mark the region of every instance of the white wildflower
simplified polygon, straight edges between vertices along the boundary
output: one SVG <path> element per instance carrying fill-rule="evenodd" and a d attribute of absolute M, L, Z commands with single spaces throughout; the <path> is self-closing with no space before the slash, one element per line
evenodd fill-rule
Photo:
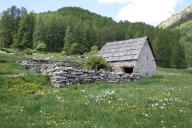
<path fill-rule="evenodd" d="M 119 98 L 116 100 L 122 102 L 123 100 L 123 98 Z"/>
<path fill-rule="evenodd" d="M 79 90 L 84 93 L 85 92 L 87 91 L 85 90 Z"/>
<path fill-rule="evenodd" d="M 180 108 L 179 112 L 183 112 L 182 108 L 181 110 Z"/>
<path fill-rule="evenodd" d="M 109 105 L 112 101 L 108 101 Z"/>
<path fill-rule="evenodd" d="M 85 105 L 89 105 L 89 101 L 90 102 L 88 99 L 85 103 Z"/>
<path fill-rule="evenodd" d="M 162 98 L 161 100 L 160 98 L 159 102 L 163 102 Z"/>
<path fill-rule="evenodd" d="M 164 106 L 161 106 L 160 109 L 164 109 Z"/>

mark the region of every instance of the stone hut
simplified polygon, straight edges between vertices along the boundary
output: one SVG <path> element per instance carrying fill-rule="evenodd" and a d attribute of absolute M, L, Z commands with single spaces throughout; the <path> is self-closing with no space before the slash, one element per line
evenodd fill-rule
<path fill-rule="evenodd" d="M 150 77 L 155 75 L 156 73 L 156 63 L 154 57 L 153 51 L 151 46 L 147 37 L 141 37 L 143 38 L 139 38 L 121 41 L 110 42 L 105 44 L 99 52 L 100 55 L 106 60 L 112 64 L 113 70 L 115 72 L 122 72 L 130 74 L 133 73 L 137 73 L 141 76 L 145 76 Z"/>

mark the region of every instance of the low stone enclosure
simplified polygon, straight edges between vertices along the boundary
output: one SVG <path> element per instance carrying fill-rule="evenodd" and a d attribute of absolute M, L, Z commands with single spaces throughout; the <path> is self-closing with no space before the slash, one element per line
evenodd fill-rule
<path fill-rule="evenodd" d="M 46 60 L 23 60 L 22 63 L 22 65 L 31 69 L 31 70 L 39 72 L 49 77 L 53 86 L 58 88 L 63 87 L 65 87 L 73 84 L 90 83 L 94 83 L 105 82 L 109 83 L 128 82 L 140 79 L 139 78 L 138 74 L 134 73 L 130 74 L 123 73 L 119 73 L 111 72 L 103 70 L 98 71 L 92 70 L 87 70 L 81 69 L 81 68 L 80 64 L 74 62 L 62 61 L 62 62 Z"/>

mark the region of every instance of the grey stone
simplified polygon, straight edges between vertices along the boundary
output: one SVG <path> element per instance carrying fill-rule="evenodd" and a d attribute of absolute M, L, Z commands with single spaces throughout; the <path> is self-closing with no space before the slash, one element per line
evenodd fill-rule
<path fill-rule="evenodd" d="M 22 64 L 23 65 L 25 65 L 31 69 L 39 71 L 44 75 L 45 75 L 49 76 L 53 86 L 57 88 L 64 87 L 74 84 L 86 83 L 97 82 L 95 83 L 102 82 L 114 83 L 123 82 L 127 82 L 139 79 L 139 75 L 134 73 L 133 74 L 129 74 L 121 73 L 110 72 L 103 70 L 96 71 L 92 70 L 83 70 L 79 68 L 73 64 L 70 65 L 70 62 L 66 63 L 68 62 L 62 63 L 64 62 L 55 63 L 51 61 L 42 61 L 28 60 L 30 61 L 24 60 Z"/>

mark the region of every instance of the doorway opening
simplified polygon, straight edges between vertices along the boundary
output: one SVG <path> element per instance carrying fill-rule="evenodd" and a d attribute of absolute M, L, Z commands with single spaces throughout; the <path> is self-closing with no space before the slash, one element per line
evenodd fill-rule
<path fill-rule="evenodd" d="M 124 65 L 123 70 L 124 72 L 129 74 L 133 73 L 133 71 L 134 67 L 125 67 Z"/>

